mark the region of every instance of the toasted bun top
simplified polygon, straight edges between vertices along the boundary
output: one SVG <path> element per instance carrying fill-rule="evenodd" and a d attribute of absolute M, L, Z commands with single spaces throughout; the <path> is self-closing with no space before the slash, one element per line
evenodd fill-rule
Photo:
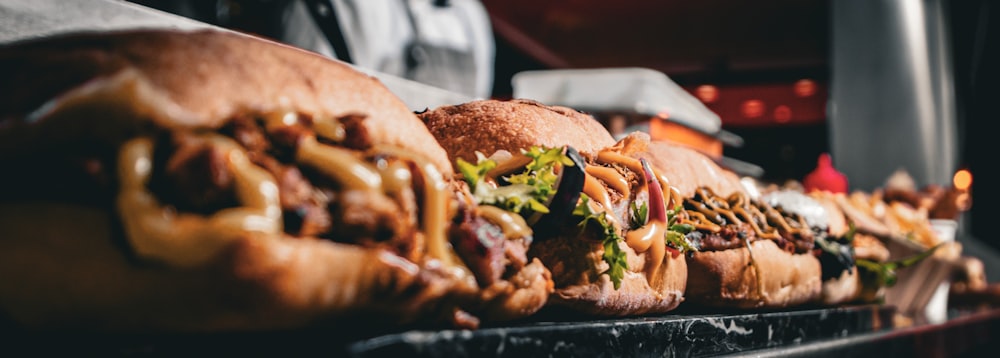
<path fill-rule="evenodd" d="M 840 208 L 835 203 L 824 200 L 819 200 L 820 205 L 822 205 L 827 215 L 828 225 L 828 232 L 830 235 L 839 237 L 845 235 L 850 229 L 846 216 Z"/>
<path fill-rule="evenodd" d="M 176 30 L 130 30 L 110 33 L 76 33 L 0 46 L 0 116 L 0 128 L 7 128 L 9 123 L 37 120 L 36 116 L 58 97 L 86 87 L 91 92 L 99 92 L 101 86 L 119 86 L 120 90 L 137 92 L 120 94 L 119 98 L 157 99 L 144 104 L 118 102 L 116 111 L 149 117 L 158 125 L 168 127 L 180 126 L 218 128 L 231 118 L 240 114 L 290 110 L 318 117 L 338 117 L 349 114 L 365 114 L 364 125 L 373 143 L 396 146 L 424 155 L 447 173 L 451 173 L 451 166 L 444 151 L 406 105 L 376 79 L 335 60 L 313 53 L 248 35 L 219 30 L 201 30 L 188 32 Z M 122 77 L 127 77 L 139 86 L 122 86 Z M 157 114 L 168 109 L 171 116 Z M 29 143 L 32 138 L 25 138 L 21 143 Z M 10 139 L 1 133 L 0 139 Z"/>
<path fill-rule="evenodd" d="M 452 106 L 444 106 L 420 114 L 426 125 L 452 157 L 472 161 L 476 160 L 475 152 L 479 151 L 488 156 L 500 149 L 513 152 L 533 146 L 555 147 L 569 145 L 582 152 L 593 152 L 615 144 L 615 140 L 605 128 L 591 116 L 567 107 L 549 106 L 532 100 L 516 99 L 512 100 L 480 100 Z"/>
<path fill-rule="evenodd" d="M 710 188 L 717 194 L 724 197 L 737 192 L 746 193 L 745 189 L 740 182 L 739 177 L 733 172 L 722 168 L 706 155 L 691 148 L 662 141 L 650 141 L 646 151 L 638 155 L 647 159 L 653 167 L 658 167 L 663 175 L 669 179 L 670 185 L 677 189 L 683 197 L 691 197 L 699 187 L 706 186 Z"/>

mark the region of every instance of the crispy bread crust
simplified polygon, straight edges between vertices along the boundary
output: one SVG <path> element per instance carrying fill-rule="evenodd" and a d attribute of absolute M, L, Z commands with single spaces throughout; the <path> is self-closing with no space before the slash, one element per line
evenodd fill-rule
<path fill-rule="evenodd" d="M 211 264 L 196 268 L 179 270 L 133 261 L 112 240 L 115 222 L 107 212 L 81 206 L 46 203 L 0 204 L 0 247 L 5 254 L 0 263 L 0 272 L 5 277 L 19 277 L 0 283 L 0 304 L 9 316 L 28 327 L 120 331 L 221 331 L 278 329 L 295 327 L 354 312 L 360 302 L 369 302 L 365 311 L 381 313 L 382 318 L 398 314 L 396 323 L 402 323 L 420 312 L 432 309 L 418 307 L 438 301 L 456 287 L 452 281 L 434 279 L 434 274 L 388 252 L 322 240 L 281 237 L 248 236 L 238 239 Z"/>
<path fill-rule="evenodd" d="M 743 248 L 709 252 L 698 252 L 688 257 L 688 274 L 687 301 L 697 305 L 726 307 L 753 308 L 771 308 L 786 307 L 810 302 L 821 294 L 821 271 L 819 261 L 810 254 L 791 254 L 782 250 L 771 240 L 759 240 L 752 243 L 753 263 L 751 264 L 750 250 Z"/>
<path fill-rule="evenodd" d="M 693 149 L 684 146 L 661 141 L 651 141 L 648 146 L 646 152 L 640 154 L 640 156 L 649 160 L 652 165 L 659 168 L 664 176 L 669 178 L 671 186 L 678 190 L 683 197 L 691 197 L 699 187 L 707 186 L 720 196 L 725 197 L 733 193 L 746 193 L 745 189 L 740 182 L 739 177 L 733 172 L 724 169 L 707 156 Z"/>
<path fill-rule="evenodd" d="M 513 153 L 531 146 L 544 146 L 551 147 L 571 145 L 579 151 L 589 153 L 615 144 L 615 140 L 605 128 L 591 116 L 566 107 L 544 105 L 532 100 L 517 99 L 513 100 L 480 100 L 453 106 L 445 106 L 430 110 L 419 115 L 453 160 L 460 158 L 474 163 L 476 159 L 476 150 L 488 156 L 499 150 L 505 150 Z"/>
<path fill-rule="evenodd" d="M 618 316 L 668 312 L 682 303 L 687 279 L 687 264 L 682 257 L 665 256 L 659 270 L 652 279 L 640 269 L 645 266 L 646 254 L 638 254 L 622 241 L 618 244 L 626 254 L 630 270 L 625 276 L 619 289 L 615 290 L 607 274 L 602 274 L 608 267 L 602 258 L 604 248 L 600 240 L 574 236 L 570 237 L 536 238 L 528 254 L 541 260 L 552 272 L 555 290 L 550 297 L 550 304 L 569 308 L 582 313 L 604 316 Z M 555 147 L 569 145 L 584 153 L 595 153 L 599 150 L 614 145 L 615 141 L 601 124 L 589 116 L 565 107 L 549 106 L 531 100 L 481 100 L 454 106 L 446 106 L 427 111 L 420 116 L 452 158 L 475 161 L 476 150 L 487 156 L 499 150 L 514 152 L 533 146 Z"/>
<path fill-rule="evenodd" d="M 774 242 L 769 240 L 759 240 L 752 243 L 753 259 L 752 266 L 749 251 L 745 248 L 699 252 L 687 255 L 688 279 L 686 301 L 693 305 L 733 308 L 771 308 L 792 306 L 809 302 L 819 297 L 821 290 L 821 272 L 819 262 L 812 254 L 792 254 L 778 248 Z M 646 152 L 639 154 L 662 170 L 672 186 L 684 197 L 692 197 L 697 188 L 707 186 L 717 194 L 724 197 L 734 193 L 746 193 L 736 174 L 722 168 L 705 155 L 690 148 L 670 143 L 653 141 L 649 145 Z"/>
<path fill-rule="evenodd" d="M 363 124 L 374 143 L 397 146 L 428 158 L 449 176 L 453 169 L 445 153 L 411 110 L 375 78 L 364 74 L 336 60 L 271 41 L 232 32 L 201 30 L 189 32 L 154 30 L 135 30 L 115 33 L 73 34 L 31 42 L 17 43 L 0 48 L 0 94 L 0 122 L 21 120 L 50 100 L 76 88 L 132 70 L 154 91 L 182 110 L 183 116 L 165 117 L 143 112 L 141 108 L 123 110 L 149 115 L 161 126 L 169 128 L 179 126 L 217 128 L 236 115 L 247 113 L 265 113 L 290 109 L 316 116 L 338 117 L 349 114 L 362 114 L 367 117 Z M 35 138 L 8 130 L 0 134 L 0 149 L 14 149 L 35 142 Z"/>
<path fill-rule="evenodd" d="M 310 238 L 295 238 L 283 235 L 248 234 L 229 243 L 208 263 L 192 268 L 169 267 L 128 257 L 129 250 L 112 243 L 125 240 L 112 208 L 53 202 L 0 202 L 0 274 L 20 280 L 0 280 L 0 312 L 29 327 L 137 331 L 214 331 L 279 329 L 359 315 L 368 322 L 405 323 L 446 315 L 457 306 L 481 311 L 486 318 L 518 319 L 542 307 L 551 288 L 547 270 L 535 261 L 516 274 L 517 282 L 480 290 L 471 279 L 456 279 L 446 267 L 410 262 L 387 251 Z M 334 60 L 256 37 L 221 31 L 139 30 L 113 33 L 75 34 L 0 47 L 0 89 L 7 95 L 0 97 L 0 161 L 30 154 L 40 146 L 68 150 L 81 139 L 99 139 L 105 144 L 116 145 L 152 126 L 173 130 L 216 130 L 234 116 L 287 110 L 318 116 L 364 115 L 363 125 L 373 145 L 398 147 L 432 161 L 447 178 L 453 171 L 446 154 L 420 120 L 404 104 L 375 79 Z"/>
<path fill-rule="evenodd" d="M 643 270 L 647 256 L 636 252 L 622 241 L 618 246 L 626 253 L 629 267 L 619 288 L 615 289 L 608 275 L 602 274 L 609 266 L 602 258 L 604 247 L 600 241 L 581 237 L 569 237 L 563 236 L 535 242 L 530 253 L 549 266 L 557 286 L 550 299 L 550 304 L 570 308 L 576 311 L 596 316 L 625 316 L 667 312 L 673 310 L 683 301 L 687 282 L 687 263 L 682 256 L 672 257 L 668 252 L 658 270 L 651 278 Z"/>
<path fill-rule="evenodd" d="M 859 298 L 860 293 L 861 284 L 857 268 L 853 268 L 849 270 L 842 272 L 841 276 L 823 281 L 822 286 L 822 290 L 819 302 L 826 305 L 833 305 L 855 301 Z"/>

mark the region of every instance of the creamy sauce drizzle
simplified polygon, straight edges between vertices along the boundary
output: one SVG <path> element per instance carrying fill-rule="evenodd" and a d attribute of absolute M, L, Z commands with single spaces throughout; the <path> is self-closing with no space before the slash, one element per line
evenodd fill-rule
<path fill-rule="evenodd" d="M 735 193 L 725 200 L 706 187 L 696 190 L 696 197 L 684 199 L 689 208 L 681 218 L 682 223 L 689 224 L 701 230 L 706 230 L 712 232 L 719 232 L 722 225 L 747 223 L 754 231 L 757 237 L 765 239 L 777 239 L 781 237 L 781 232 L 787 232 L 793 234 L 802 234 L 809 226 L 800 225 L 796 227 L 789 225 L 784 215 L 774 208 L 762 203 L 752 202 L 744 195 L 740 193 Z M 797 223 L 801 220 L 795 219 Z"/>
<path fill-rule="evenodd" d="M 380 148 L 376 151 L 412 161 L 421 172 L 423 180 L 424 201 L 422 211 L 421 222 L 426 245 L 426 253 L 431 257 L 440 261 L 444 264 L 451 267 L 456 273 L 471 278 L 469 271 L 460 265 L 461 261 L 452 249 L 447 236 L 449 217 L 449 202 L 450 196 L 448 190 L 448 186 L 439 170 L 429 161 L 399 148 L 386 146 Z"/>
<path fill-rule="evenodd" d="M 353 190 L 382 190 L 382 177 L 374 168 L 358 159 L 352 151 L 342 148 L 323 144 L 318 142 L 315 137 L 307 136 L 299 141 L 298 148 L 296 152 L 296 161 L 311 166 L 340 183 L 344 189 Z"/>
<path fill-rule="evenodd" d="M 666 223 L 656 220 L 651 220 L 638 229 L 627 232 L 625 239 L 626 243 L 638 253 L 644 253 L 648 252 L 647 261 L 644 268 L 647 274 L 647 279 L 654 278 L 654 274 L 659 268 L 665 256 L 666 249 L 665 236 L 667 227 Z"/>
<path fill-rule="evenodd" d="M 666 256 L 666 246 L 665 237 L 667 229 L 667 223 L 657 220 L 648 220 L 642 227 L 625 233 L 625 243 L 637 253 L 647 255 L 644 269 L 649 285 L 655 285 L 660 275 L 657 274 Z M 630 185 L 623 175 L 615 168 L 589 164 L 586 168 L 586 178 L 584 188 L 585 193 L 610 211 L 611 206 L 610 197 L 606 189 L 598 180 L 602 180 L 617 191 L 622 192 L 624 197 L 629 198 L 632 192 Z M 612 166 L 616 165 L 624 167 L 639 175 L 645 176 L 643 167 L 639 160 L 625 156 L 611 149 L 605 149 L 598 153 L 596 160 L 599 164 Z M 674 197 L 676 191 L 670 187 L 668 179 L 653 168 L 654 179 L 660 184 L 665 205 L 679 204 Z M 615 219 L 615 223 L 620 228 L 622 224 Z M 609 220 L 617 216 L 608 214 Z M 672 209 L 668 206 L 665 210 Z"/>
<path fill-rule="evenodd" d="M 605 167 L 596 165 L 590 165 L 585 168 L 586 173 L 604 182 L 609 186 L 618 192 L 624 197 L 630 197 L 631 191 L 630 185 L 626 178 L 614 168 Z"/>
<path fill-rule="evenodd" d="M 483 218 L 500 227 L 506 238 L 511 239 L 524 238 L 533 234 L 528 225 L 521 216 L 491 205 L 482 205 L 477 207 L 478 211 Z"/>
<path fill-rule="evenodd" d="M 225 151 L 227 168 L 234 176 L 236 197 L 242 206 L 223 210 L 211 216 L 176 212 L 172 207 L 162 205 L 147 187 L 153 168 L 153 140 L 144 137 L 131 140 L 123 144 L 119 152 L 118 171 L 121 184 L 117 204 L 127 236 L 139 255 L 183 267 L 191 267 L 206 263 L 226 244 L 249 233 L 282 234 L 282 216 L 277 183 L 270 173 L 250 162 L 244 149 L 231 138 L 209 133 L 206 137 L 210 144 Z M 300 139 L 295 156 L 296 162 L 313 167 L 336 181 L 346 190 L 370 190 L 384 193 L 397 193 L 412 185 L 413 175 L 408 165 L 400 161 L 393 161 L 385 168 L 378 168 L 365 162 L 350 150 L 321 143 L 314 136 L 308 135 Z M 449 221 L 449 191 L 441 172 L 429 161 L 396 148 L 386 147 L 378 150 L 412 162 L 422 175 L 424 197 L 421 212 L 421 226 L 427 254 L 449 268 L 456 277 L 468 279 L 472 277 L 451 248 L 446 234 Z M 337 120 L 322 119 L 313 122 L 313 130 L 321 137 L 336 141 L 343 140 L 344 128 Z M 299 124 L 299 116 L 293 112 L 274 112 L 264 116 L 265 128 L 272 129 Z M 516 218 L 510 218 L 500 226 L 512 232 L 527 230 Z"/>
<path fill-rule="evenodd" d="M 610 165 L 614 164 L 618 164 L 626 167 L 634 173 L 642 173 L 643 169 L 641 163 L 636 159 L 625 156 L 617 152 L 610 150 L 601 150 L 596 157 L 598 163 Z"/>
<path fill-rule="evenodd" d="M 598 209 L 593 212 L 605 212 L 608 220 L 610 222 L 617 227 L 620 227 L 619 222 L 616 215 L 613 214 L 613 208 L 609 193 L 601 182 L 593 176 L 589 174 L 585 174 L 585 179 L 583 193 L 592 198 L 591 203 L 599 205 L 591 207 Z"/>
<path fill-rule="evenodd" d="M 147 187 L 152 171 L 153 141 L 148 138 L 139 138 L 128 141 L 121 147 L 118 164 L 119 177 L 121 182 L 117 205 L 126 233 L 138 255 L 183 267 L 193 267 L 207 262 L 227 243 L 249 233 L 278 234 L 282 232 L 282 224 L 277 185 L 271 174 L 248 161 L 244 150 L 232 140 L 218 135 L 208 135 L 211 144 L 225 151 L 227 167 L 234 176 L 236 196 L 243 206 L 223 210 L 211 216 L 177 213 L 171 208 L 160 204 L 154 195 Z"/>

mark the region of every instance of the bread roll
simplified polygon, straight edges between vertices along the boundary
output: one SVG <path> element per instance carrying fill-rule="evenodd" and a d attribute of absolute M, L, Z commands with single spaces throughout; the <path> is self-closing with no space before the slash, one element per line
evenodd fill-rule
<path fill-rule="evenodd" d="M 648 144 L 648 136 L 633 136 L 616 143 L 604 127 L 591 117 L 569 108 L 545 105 L 534 101 L 517 99 L 513 100 L 484 100 L 432 109 L 419 115 L 453 160 L 476 161 L 476 151 L 488 157 L 498 151 L 518 153 L 531 147 L 573 147 L 588 158 L 586 166 L 603 167 L 609 178 L 619 175 L 627 189 L 613 189 L 615 183 L 595 178 L 594 190 L 603 191 L 601 195 L 607 195 L 607 214 L 615 217 L 617 233 L 624 238 L 630 230 L 627 226 L 629 205 L 633 202 L 643 202 L 648 199 L 637 197 L 646 190 L 641 182 L 643 175 L 636 167 L 639 162 L 628 155 Z M 625 254 L 628 268 L 616 289 L 608 273 L 609 265 L 603 257 L 605 250 L 601 235 L 590 232 L 581 232 L 572 221 L 568 229 L 549 236 L 536 236 L 529 253 L 540 260 L 552 271 L 555 290 L 550 297 L 550 305 L 590 315 L 619 316 L 667 312 L 677 307 L 682 300 L 687 280 L 687 263 L 681 255 L 663 254 L 664 248 L 640 250 L 630 246 L 626 240 L 620 240 L 614 245 Z M 606 156 L 630 162 L 631 165 L 601 163 L 602 153 L 613 153 Z M 568 220 L 582 220 L 574 216 Z"/>
<path fill-rule="evenodd" d="M 462 158 L 467 161 L 476 162 L 476 151 L 488 156 L 500 149 L 513 152 L 533 146 L 554 147 L 571 145 L 580 152 L 590 153 L 612 145 L 616 142 L 609 132 L 591 116 L 567 107 L 545 105 L 536 101 L 524 99 L 507 100 L 479 100 L 452 106 L 443 106 L 420 114 L 421 118 L 452 159 Z"/>
<path fill-rule="evenodd" d="M 695 150 L 685 146 L 662 141 L 654 141 L 649 144 L 647 151 L 639 154 L 639 156 L 647 159 L 662 171 L 662 174 L 670 180 L 670 185 L 674 188 L 684 197 L 690 197 L 694 195 L 696 189 L 703 187 L 708 187 L 721 196 L 725 197 L 735 193 L 746 193 L 746 190 L 740 182 L 739 177 L 733 172 L 722 168 L 709 157 Z"/>
<path fill-rule="evenodd" d="M 219 30 L 133 30 L 109 33 L 75 33 L 4 45 L 0 52 L 0 163 L 10 175 L 0 177 L 0 274 L 11 279 L 0 280 L 0 309 L 20 326 L 44 329 L 143 331 L 214 331 L 286 329 L 321 323 L 343 324 L 351 316 L 386 325 L 445 321 L 472 329 L 478 319 L 520 319 L 542 308 L 552 287 L 548 271 L 537 261 L 510 260 L 502 250 L 527 244 L 531 237 L 478 237 L 468 231 L 484 227 L 500 233 L 499 224 L 479 216 L 475 207 L 462 202 L 450 180 L 453 171 L 448 156 L 418 118 L 378 80 L 335 60 L 252 36 Z M 480 239 L 494 243 L 484 258 L 452 246 Z"/>
<path fill-rule="evenodd" d="M 735 225 L 725 215 L 716 220 L 724 220 L 726 224 L 710 223 L 705 224 L 718 226 L 723 233 L 728 232 L 733 238 L 728 245 L 716 249 L 709 247 L 687 255 L 688 277 L 685 305 L 731 308 L 776 308 L 800 305 L 817 299 L 821 292 L 821 273 L 819 261 L 809 250 L 797 249 L 796 253 L 783 250 L 771 240 L 758 237 L 747 246 L 746 241 L 735 238 L 743 235 L 753 238 L 757 236 L 747 223 Z M 721 167 L 705 155 L 689 147 L 661 142 L 653 142 L 641 156 L 660 166 L 671 185 L 685 200 L 685 212 L 692 213 L 699 212 L 690 205 L 704 205 L 703 199 L 698 199 L 699 194 L 716 195 L 715 201 L 730 201 L 730 206 L 735 199 L 748 208 L 765 208 L 766 204 L 749 203 L 749 197 L 736 174 Z M 809 231 L 808 226 L 798 230 Z M 764 226 L 763 222 L 754 225 Z"/>

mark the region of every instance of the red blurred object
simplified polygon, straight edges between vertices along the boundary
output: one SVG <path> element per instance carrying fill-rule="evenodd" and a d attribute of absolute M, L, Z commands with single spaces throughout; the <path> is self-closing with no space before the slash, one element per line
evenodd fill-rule
<path fill-rule="evenodd" d="M 719 94 L 718 87 L 711 85 L 703 85 L 696 87 L 695 92 L 696 96 L 704 103 L 711 103 L 715 102 L 718 98 Z"/>
<path fill-rule="evenodd" d="M 741 107 L 741 112 L 745 118 L 757 118 L 763 116 L 765 109 L 765 105 L 762 101 L 755 99 L 744 101 Z"/>
<path fill-rule="evenodd" d="M 803 79 L 798 81 L 794 85 L 794 91 L 796 96 L 801 97 L 809 97 L 817 93 L 816 88 L 817 86 L 815 82 L 809 79 Z"/>
<path fill-rule="evenodd" d="M 733 129 L 740 128 L 754 128 L 780 126 L 814 126 L 823 125 L 826 120 L 826 103 L 828 99 L 827 87 L 823 83 L 818 83 L 815 89 L 816 93 L 807 97 L 800 97 L 791 90 L 793 83 L 789 82 L 779 82 L 777 83 L 740 84 L 711 84 L 717 89 L 717 94 L 712 102 L 705 102 L 699 95 L 700 85 L 684 86 L 686 90 L 702 99 L 707 108 L 718 114 L 722 120 L 723 126 Z M 774 105 L 770 108 L 763 106 L 761 115 L 753 118 L 746 117 L 743 111 L 746 101 L 758 100 L 763 104 L 779 104 L 788 108 L 788 113 Z"/>
<path fill-rule="evenodd" d="M 786 105 L 780 105 L 775 108 L 773 115 L 775 122 L 783 124 L 789 122 L 792 117 L 792 113 L 790 108 Z"/>
<path fill-rule="evenodd" d="M 817 191 L 826 191 L 836 193 L 847 193 L 848 189 L 848 181 L 846 176 L 833 167 L 831 156 L 827 153 L 822 153 L 818 159 L 816 169 L 806 175 L 803 181 L 803 186 L 806 192 Z"/>

